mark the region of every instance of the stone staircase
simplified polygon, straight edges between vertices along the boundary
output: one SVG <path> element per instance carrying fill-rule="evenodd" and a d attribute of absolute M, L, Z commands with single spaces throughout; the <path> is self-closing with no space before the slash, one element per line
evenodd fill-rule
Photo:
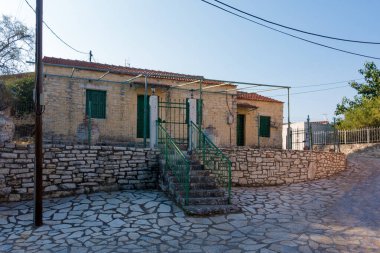
<path fill-rule="evenodd" d="M 187 206 L 185 202 L 185 193 L 182 189 L 177 179 L 173 174 L 170 169 L 165 169 L 165 160 L 160 160 L 160 186 L 163 191 L 167 192 L 172 199 L 189 215 L 201 215 L 201 216 L 217 214 L 233 213 L 240 212 L 240 208 L 234 205 L 228 203 L 228 197 L 224 190 L 218 187 L 216 180 L 194 157 L 188 156 L 186 153 L 186 157 L 191 161 L 190 170 L 190 188 L 188 202 Z"/>

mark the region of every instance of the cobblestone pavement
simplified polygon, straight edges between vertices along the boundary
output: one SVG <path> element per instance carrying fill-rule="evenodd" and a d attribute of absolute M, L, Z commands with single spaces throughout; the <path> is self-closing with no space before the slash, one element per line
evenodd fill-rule
<path fill-rule="evenodd" d="M 354 158 L 350 169 L 333 178 L 287 186 L 256 188 L 234 188 L 235 200 L 243 208 L 243 213 L 201 218 L 188 217 L 159 191 L 129 191 L 93 194 L 46 200 L 44 212 L 45 225 L 39 228 L 32 227 L 32 202 L 21 202 L 8 204 L 0 203 L 0 252 L 160 252 L 258 252 L 262 253 L 275 252 L 380 252 L 380 160 L 369 158 Z"/>

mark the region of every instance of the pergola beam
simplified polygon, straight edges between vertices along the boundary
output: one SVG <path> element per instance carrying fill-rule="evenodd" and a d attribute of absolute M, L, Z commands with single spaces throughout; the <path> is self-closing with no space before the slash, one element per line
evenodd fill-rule
<path fill-rule="evenodd" d="M 230 83 L 226 82 L 223 83 L 215 85 L 209 86 L 204 87 L 203 90 L 217 87 L 226 85 L 230 85 Z"/>
<path fill-rule="evenodd" d="M 172 88 L 181 87 L 187 85 L 197 83 L 202 81 L 200 80 L 195 80 L 197 81 L 193 81 L 189 82 L 176 85 L 171 86 Z"/>
<path fill-rule="evenodd" d="M 105 73 L 100 77 L 99 76 L 98 80 L 104 79 L 103 78 L 110 73 L 110 71 L 108 71 Z"/>
<path fill-rule="evenodd" d="M 72 68 L 72 72 L 71 73 L 70 78 L 72 78 L 76 69 L 74 68 Z"/>
<path fill-rule="evenodd" d="M 140 74 L 136 76 L 126 80 L 126 81 L 123 82 L 128 83 L 129 83 L 134 80 L 143 76 L 143 74 Z"/>
<path fill-rule="evenodd" d="M 209 81 L 211 81 L 223 83 L 238 84 L 246 85 L 257 86 L 262 86 L 278 88 L 280 87 L 285 89 L 290 88 L 292 88 L 289 86 L 277 85 L 261 84 L 245 82 L 236 81 L 220 80 L 210 79 L 206 79 Z"/>

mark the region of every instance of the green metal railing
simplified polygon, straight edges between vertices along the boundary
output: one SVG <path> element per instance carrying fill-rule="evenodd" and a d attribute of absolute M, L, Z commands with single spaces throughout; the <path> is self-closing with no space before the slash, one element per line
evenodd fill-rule
<path fill-rule="evenodd" d="M 227 195 L 229 203 L 231 203 L 231 169 L 232 163 L 228 157 L 224 155 L 220 149 L 213 143 L 197 125 L 191 122 L 190 129 L 190 136 L 191 136 L 189 145 L 190 145 L 189 149 L 193 151 L 193 154 L 197 156 L 198 159 L 205 168 L 206 170 L 210 171 L 211 175 L 215 177 L 219 186 L 225 190 L 225 194 Z"/>
<path fill-rule="evenodd" d="M 184 199 L 184 205 L 188 205 L 189 194 L 190 186 L 190 162 L 179 148 L 173 139 L 159 121 L 157 122 L 158 140 L 158 147 L 160 151 L 162 158 L 165 160 L 164 173 L 168 173 L 167 169 L 175 176 L 176 182 L 178 185 L 178 192 L 183 195 L 180 196 Z"/>

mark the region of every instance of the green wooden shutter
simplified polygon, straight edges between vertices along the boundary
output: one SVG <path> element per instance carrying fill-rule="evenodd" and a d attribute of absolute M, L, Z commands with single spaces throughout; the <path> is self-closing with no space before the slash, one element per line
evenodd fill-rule
<path fill-rule="evenodd" d="M 244 146 L 245 144 L 245 115 L 239 114 L 237 116 L 236 140 L 237 147 L 238 146 Z"/>
<path fill-rule="evenodd" d="M 260 137 L 270 137 L 270 119 L 272 119 L 268 116 L 260 116 L 259 120 L 260 122 Z"/>
<path fill-rule="evenodd" d="M 196 123 L 199 124 L 202 122 L 202 112 L 203 100 L 201 99 L 197 99 L 197 106 L 196 110 L 197 114 Z"/>
<path fill-rule="evenodd" d="M 189 104 L 189 98 L 186 98 L 186 124 L 189 125 L 190 121 L 190 117 L 189 113 L 190 115 Z"/>
<path fill-rule="evenodd" d="M 106 117 L 106 91 L 94 90 L 86 90 L 86 115 L 89 115 L 89 104 L 91 101 L 91 116 L 92 118 L 96 118 L 105 119 Z"/>
<path fill-rule="evenodd" d="M 137 138 L 143 138 L 144 136 L 144 95 L 138 95 L 137 98 Z M 149 138 L 150 136 L 150 123 L 149 125 L 150 119 L 150 112 L 149 99 L 149 95 L 148 97 L 148 108 L 146 121 L 147 127 L 147 132 L 146 137 Z"/>

